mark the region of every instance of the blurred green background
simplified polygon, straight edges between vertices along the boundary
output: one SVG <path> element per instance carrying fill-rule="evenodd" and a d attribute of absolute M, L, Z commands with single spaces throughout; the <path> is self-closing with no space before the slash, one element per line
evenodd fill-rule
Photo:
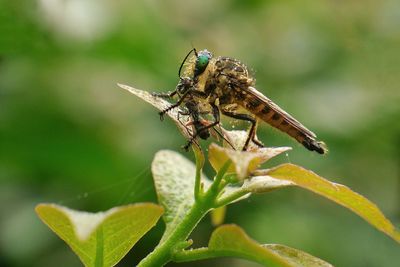
<path fill-rule="evenodd" d="M 254 70 L 257 81 L 257 88 L 318 134 L 329 146 L 330 152 L 326 157 L 311 153 L 290 139 L 265 125 L 259 128 L 259 138 L 271 146 L 293 146 L 293 151 L 274 160 L 268 166 L 290 161 L 308 168 L 333 181 L 347 185 L 376 203 L 396 226 L 400 227 L 400 2 L 396 0 L 376 1 L 239 1 L 156 1 L 56 0 L 17 1 L 0 0 L 0 266 L 80 266 L 78 259 L 34 214 L 34 206 L 41 202 L 54 202 L 76 209 L 98 211 L 133 202 L 157 201 L 149 169 L 153 155 L 160 149 L 176 149 L 191 159 L 193 154 L 182 151 L 180 147 L 185 141 L 171 121 L 160 122 L 155 109 L 116 86 L 117 81 L 149 91 L 167 91 L 176 87 L 178 66 L 192 46 L 239 59 Z M 290 188 L 255 197 L 229 207 L 226 221 L 241 225 L 250 236 L 262 243 L 281 243 L 303 250 L 339 266 L 400 266 L 400 246 L 349 211 L 322 198 L 300 189 Z M 144 238 L 118 266 L 132 266 L 154 247 L 164 228 L 162 221 Z M 221 259 L 187 264 L 172 264 L 168 266 L 257 266 L 248 262 L 229 259 Z M 213 228 L 207 217 L 193 234 L 196 246 L 205 245 Z"/>

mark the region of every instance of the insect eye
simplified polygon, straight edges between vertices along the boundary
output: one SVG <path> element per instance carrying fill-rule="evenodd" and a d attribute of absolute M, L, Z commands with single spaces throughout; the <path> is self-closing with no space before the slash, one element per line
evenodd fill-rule
<path fill-rule="evenodd" d="M 210 60 L 212 56 L 211 53 L 206 50 L 204 50 L 199 52 L 196 60 L 195 67 L 195 71 L 194 75 L 196 76 L 204 72 L 204 71 L 209 63 L 209 59 Z"/>

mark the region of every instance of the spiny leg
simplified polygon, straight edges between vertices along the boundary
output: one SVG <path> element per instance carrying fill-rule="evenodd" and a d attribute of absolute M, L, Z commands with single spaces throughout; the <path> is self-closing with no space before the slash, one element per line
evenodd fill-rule
<path fill-rule="evenodd" d="M 193 88 L 193 81 L 191 78 L 185 77 L 180 77 L 180 78 L 179 82 L 174 91 L 170 92 L 162 93 L 157 93 L 155 92 L 151 94 L 154 96 L 155 96 L 163 98 L 171 98 L 177 94 L 178 94 L 179 97 L 181 97 L 180 93 L 181 94 L 185 92 L 191 88 L 192 86 Z"/>
<path fill-rule="evenodd" d="M 233 149 L 235 149 L 235 148 L 229 140 L 225 137 L 223 133 L 221 133 L 218 129 L 217 130 L 215 126 L 213 129 L 216 134 L 222 139 Z"/>
<path fill-rule="evenodd" d="M 216 103 L 211 103 L 213 104 L 210 104 L 212 108 L 212 114 L 214 118 L 214 122 L 211 123 L 202 127 L 198 128 L 186 145 L 184 147 L 185 150 L 189 150 L 188 149 L 193 142 L 194 142 L 196 138 L 199 134 L 200 133 L 204 131 L 208 131 L 211 128 L 219 124 L 220 122 L 220 116 L 218 107 L 214 104 Z"/>
<path fill-rule="evenodd" d="M 188 111 L 179 110 L 177 114 L 177 119 L 179 122 L 185 129 L 189 136 L 193 135 L 192 134 L 192 132 L 187 126 L 187 124 L 182 122 L 180 116 L 189 116 L 190 114 L 190 112 Z"/>
<path fill-rule="evenodd" d="M 191 91 L 192 90 L 187 90 L 178 100 L 178 101 L 165 109 L 159 112 L 161 122 L 163 119 L 164 114 L 173 109 L 181 105 L 183 101 L 184 101 L 186 97 Z"/>
<path fill-rule="evenodd" d="M 163 117 L 165 113 L 181 105 L 186 98 L 186 97 L 190 95 L 199 97 L 204 99 L 208 97 L 207 96 L 204 92 L 198 91 L 194 90 L 196 89 L 188 88 L 180 97 L 176 103 L 163 110 L 160 113 L 159 111 L 160 119 L 161 120 L 163 120 Z"/>
<path fill-rule="evenodd" d="M 195 131 L 200 138 L 204 139 L 208 139 L 210 135 L 209 131 L 206 129 L 207 130 L 202 129 L 203 126 L 208 125 L 207 121 L 200 118 L 199 115 L 200 113 L 196 110 L 191 107 L 190 102 L 185 104 L 188 109 L 189 110 L 184 111 L 182 110 L 178 111 L 177 118 L 177 119 L 180 123 L 186 130 L 188 134 L 192 137 Z M 190 116 L 191 120 L 186 123 L 183 123 L 180 119 L 180 115 Z M 189 130 L 188 126 L 193 126 L 193 130 Z"/>
<path fill-rule="evenodd" d="M 204 130 L 205 129 L 201 130 L 205 125 L 207 125 L 206 121 L 200 118 L 200 112 L 198 107 L 196 103 L 190 101 L 184 104 L 187 107 L 190 114 L 191 120 L 192 118 L 191 124 L 193 127 L 195 131 L 200 138 L 205 140 L 209 138 L 210 134 L 208 129 Z"/>
<path fill-rule="evenodd" d="M 251 139 L 253 143 L 262 148 L 263 146 L 264 148 L 264 144 L 257 139 L 256 138 L 256 134 L 258 125 L 258 121 L 259 120 L 255 119 L 255 124 L 257 125 L 255 125 L 253 133 Z"/>
<path fill-rule="evenodd" d="M 250 141 L 251 140 L 257 145 L 261 147 L 263 147 L 263 146 L 259 141 L 255 139 L 255 135 L 257 126 L 257 120 L 253 117 L 247 114 L 236 113 L 231 111 L 228 111 L 223 109 L 221 110 L 222 114 L 223 114 L 229 117 L 250 122 L 251 123 L 251 127 L 249 133 L 242 150 L 245 151 L 246 151 Z"/>
<path fill-rule="evenodd" d="M 153 96 L 164 98 L 171 98 L 177 94 L 177 90 L 175 90 L 171 92 L 163 92 L 161 93 L 153 92 L 152 95 Z"/>

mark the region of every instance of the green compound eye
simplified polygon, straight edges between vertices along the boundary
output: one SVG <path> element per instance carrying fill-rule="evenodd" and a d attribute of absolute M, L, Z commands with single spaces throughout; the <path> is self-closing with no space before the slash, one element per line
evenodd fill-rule
<path fill-rule="evenodd" d="M 205 50 L 203 50 L 198 53 L 198 54 L 195 65 L 195 70 L 194 74 L 195 76 L 199 75 L 204 72 L 212 56 L 212 55 L 209 51 Z"/>
<path fill-rule="evenodd" d="M 209 59 L 206 55 L 203 55 L 199 56 L 197 63 L 197 66 L 201 68 L 202 68 L 206 67 L 209 61 Z"/>

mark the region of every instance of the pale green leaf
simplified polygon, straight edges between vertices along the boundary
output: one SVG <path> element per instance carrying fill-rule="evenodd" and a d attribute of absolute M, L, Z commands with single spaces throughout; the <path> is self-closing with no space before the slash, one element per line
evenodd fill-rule
<path fill-rule="evenodd" d="M 255 149 L 251 151 L 241 151 L 235 150 L 228 148 L 221 147 L 215 144 L 211 144 L 209 147 L 209 160 L 213 168 L 217 171 L 230 159 L 232 163 L 228 170 L 229 173 L 236 173 L 239 180 L 242 180 L 246 178 L 263 163 L 276 156 L 282 153 L 291 149 L 290 147 L 266 148 L 261 148 Z"/>
<path fill-rule="evenodd" d="M 361 195 L 353 191 L 346 186 L 329 181 L 319 176 L 313 172 L 292 164 L 283 164 L 269 170 L 265 170 L 257 171 L 258 174 L 268 175 L 274 178 L 291 182 L 300 187 L 310 190 L 327 198 L 353 211 L 372 225 L 379 230 L 385 233 L 396 241 L 400 243 L 400 233 L 379 209 L 376 205 Z"/>
<path fill-rule="evenodd" d="M 284 251 L 281 246 L 277 249 L 272 245 L 261 245 L 252 239 L 239 227 L 235 225 L 223 225 L 214 231 L 210 239 L 208 248 L 210 252 L 213 252 L 222 256 L 240 257 L 243 258 L 260 263 L 265 266 L 331 266 L 331 265 L 306 253 L 288 248 Z M 311 265 L 312 262 L 319 262 L 320 264 Z M 289 254 L 290 250 L 297 253 Z"/>
<path fill-rule="evenodd" d="M 73 210 L 65 207 L 53 204 L 41 204 L 37 206 L 35 210 L 42 221 L 57 234 L 60 238 L 64 240 L 79 257 L 83 264 L 88 267 L 94 266 L 98 267 L 103 266 L 114 266 L 125 256 L 138 240 L 154 226 L 164 211 L 160 206 L 150 203 L 141 203 L 137 204 L 117 207 L 104 212 L 92 213 Z"/>
<path fill-rule="evenodd" d="M 291 264 L 291 266 L 308 267 L 320 267 L 327 266 L 325 267 L 332 266 L 332 265 L 326 262 L 307 253 L 290 247 L 278 244 L 265 244 L 261 246 L 272 251 L 277 254 L 283 258 Z"/>
<path fill-rule="evenodd" d="M 166 230 L 162 239 L 164 239 L 169 235 L 170 231 L 174 229 L 176 225 L 180 223 L 194 202 L 194 191 L 196 168 L 193 163 L 181 155 L 173 151 L 163 150 L 156 153 L 155 157 L 152 163 L 152 171 L 159 203 L 164 207 L 165 211 L 163 218 L 166 224 Z"/>
<path fill-rule="evenodd" d="M 264 193 L 280 188 L 287 187 L 295 184 L 291 182 L 284 180 L 276 179 L 270 176 L 255 176 L 245 180 L 241 188 L 243 190 L 247 192 L 254 193 Z"/>
<path fill-rule="evenodd" d="M 274 266 L 299 267 L 332 267 L 332 265 L 307 253 L 288 247 L 281 245 L 277 245 L 273 244 L 269 245 L 261 245 L 252 239 L 239 227 L 235 225 L 224 225 L 219 227 L 213 232 L 209 242 L 208 248 L 203 248 L 191 250 L 188 250 L 178 253 L 174 259 L 178 262 L 182 262 L 197 259 L 197 260 L 221 257 L 241 258 L 260 263 L 261 265 L 270 267 Z"/>
<path fill-rule="evenodd" d="M 239 187 L 231 186 L 228 185 L 225 189 L 224 194 L 219 198 L 217 202 L 218 206 L 223 205 L 227 205 L 241 200 L 247 198 L 252 194 L 257 193 L 265 193 L 273 190 L 290 186 L 295 184 L 291 182 L 273 178 L 269 176 L 257 176 L 244 180 L 243 184 Z"/>
<path fill-rule="evenodd" d="M 228 147 L 240 151 L 243 149 L 244 145 L 247 140 L 249 133 L 248 131 L 242 130 L 230 130 L 222 129 L 226 140 L 223 144 L 224 147 Z M 259 149 L 259 145 L 255 144 L 251 139 L 247 147 L 247 151 L 250 151 Z M 258 140 L 256 135 L 254 139 Z M 230 142 L 225 142 L 228 140 Z"/>
<path fill-rule="evenodd" d="M 173 229 L 181 222 L 194 203 L 194 191 L 196 170 L 196 166 L 190 161 L 177 152 L 166 150 L 162 150 L 157 152 L 152 163 L 152 171 L 159 203 L 164 207 L 165 211 L 163 218 L 166 224 L 166 230 L 164 233 L 162 240 L 165 240 Z M 223 198 L 242 190 L 238 187 L 234 187 L 226 186 L 221 197 Z M 211 181 L 201 173 L 201 183 L 205 191 L 211 186 Z M 235 200 L 237 201 L 248 197 L 251 194 L 246 194 Z"/>

